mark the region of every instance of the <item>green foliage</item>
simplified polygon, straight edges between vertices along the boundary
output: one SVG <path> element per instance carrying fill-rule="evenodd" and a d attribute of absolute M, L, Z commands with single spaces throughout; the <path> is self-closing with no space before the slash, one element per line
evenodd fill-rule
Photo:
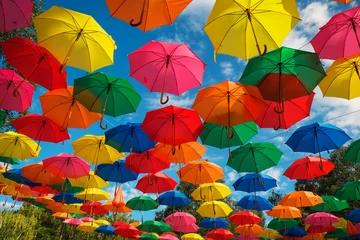
<path fill-rule="evenodd" d="M 327 175 L 320 178 L 316 180 L 315 184 L 316 188 L 316 193 L 321 196 L 324 195 L 330 195 L 334 196 L 337 191 L 347 182 L 356 180 L 360 178 L 360 164 L 356 164 L 343 160 L 347 147 L 341 147 L 341 148 L 330 153 L 330 161 L 336 165 L 335 169 Z M 313 187 L 311 181 L 306 181 L 300 180 L 296 182 L 295 187 L 296 190 L 303 190 L 312 191 Z M 345 217 L 352 209 L 360 207 L 360 201 L 348 201 L 350 208 L 340 212 L 336 212 L 336 216 L 341 217 Z M 308 209 L 305 209 L 305 215 L 312 213 L 312 211 Z"/>
<path fill-rule="evenodd" d="M 196 224 L 198 225 L 204 218 L 199 215 L 196 211 L 204 201 L 196 201 L 191 197 L 191 193 L 197 188 L 199 187 L 199 185 L 195 185 L 185 182 L 181 181 L 177 187 L 176 190 L 181 192 L 185 194 L 191 201 L 189 205 L 182 207 L 167 207 L 163 210 L 157 211 L 155 215 L 155 220 L 162 221 L 169 215 L 176 212 L 186 212 L 192 215 L 197 219 Z M 230 215 L 238 211 L 242 211 L 245 209 L 236 206 L 237 201 L 228 197 L 220 201 L 222 201 L 228 204 L 234 211 Z M 233 233 L 235 233 L 234 229 L 238 226 L 231 223 L 228 217 L 224 219 L 230 223 L 227 229 Z M 197 233 L 201 235 L 201 236 L 205 236 L 210 229 L 200 228 Z M 264 216 L 263 212 L 253 211 L 256 214 L 263 220 L 259 225 L 263 226 L 264 222 Z M 223 180 L 219 180 L 220 184 L 225 182 Z"/>
<path fill-rule="evenodd" d="M 274 206 L 279 205 L 280 200 L 284 197 L 284 194 L 282 194 L 274 190 L 272 190 L 268 198 L 269 202 L 274 205 Z"/>

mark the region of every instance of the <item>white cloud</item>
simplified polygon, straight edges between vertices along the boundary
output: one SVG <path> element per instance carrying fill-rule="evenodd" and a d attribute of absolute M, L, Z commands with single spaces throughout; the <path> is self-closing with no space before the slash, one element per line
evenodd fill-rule
<path fill-rule="evenodd" d="M 173 95 L 169 95 L 165 93 L 165 96 L 169 96 L 170 99 L 167 104 L 162 105 L 159 101 L 160 97 L 159 93 L 156 94 L 152 93 L 146 97 L 144 97 L 144 102 L 146 102 L 146 107 L 149 109 L 155 109 L 162 108 L 166 106 L 173 105 L 180 107 L 186 108 L 190 108 L 194 101 L 194 97 L 196 96 L 192 96 L 187 92 L 186 92 L 179 96 Z"/>
<path fill-rule="evenodd" d="M 232 182 L 236 180 L 238 178 L 238 174 L 234 171 L 232 171 L 228 173 L 227 176 L 228 180 Z"/>
<path fill-rule="evenodd" d="M 221 68 L 221 72 L 227 77 L 232 77 L 234 74 L 234 67 L 232 63 L 230 62 L 220 62 L 219 64 Z"/>
<path fill-rule="evenodd" d="M 281 177 L 283 173 L 283 169 L 281 168 L 276 167 L 272 167 L 272 168 L 265 170 L 263 173 L 272 177 L 278 181 L 280 181 L 280 177 Z"/>
<path fill-rule="evenodd" d="M 185 15 L 189 15 L 200 16 L 205 19 L 208 17 L 215 3 L 215 0 L 193 0 L 189 5 L 184 11 L 182 14 Z"/>

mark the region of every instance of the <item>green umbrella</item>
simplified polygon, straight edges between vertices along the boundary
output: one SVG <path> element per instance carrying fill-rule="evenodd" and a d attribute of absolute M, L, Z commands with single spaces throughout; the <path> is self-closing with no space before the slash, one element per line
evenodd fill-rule
<path fill-rule="evenodd" d="M 344 156 L 344 160 L 356 163 L 360 163 L 360 139 L 358 139 L 350 144 Z"/>
<path fill-rule="evenodd" d="M 274 144 L 266 142 L 261 143 L 249 143 L 239 148 L 238 148 L 231 152 L 232 156 L 232 162 L 229 158 L 227 165 L 239 172 L 254 172 L 258 173 L 264 170 L 272 167 L 278 164 L 280 159 L 283 154 Z"/>
<path fill-rule="evenodd" d="M 211 123 L 205 123 L 205 128 L 202 132 L 200 136 L 201 140 L 203 144 L 215 147 L 222 149 L 231 146 L 239 146 L 244 144 L 254 137 L 258 133 L 257 126 L 255 122 L 250 122 L 241 124 L 234 126 L 230 128 L 234 135 L 230 140 L 228 137 L 227 130 L 227 126 L 220 125 Z"/>
<path fill-rule="evenodd" d="M 156 221 L 152 220 L 149 220 L 144 222 L 138 226 L 136 227 L 140 230 L 146 232 L 152 232 L 159 233 L 168 232 L 172 232 L 173 230 L 170 225 L 163 222 Z"/>
<path fill-rule="evenodd" d="M 143 221 L 143 211 L 147 211 L 157 209 L 159 205 L 155 200 L 148 196 L 139 196 L 131 199 L 126 203 L 126 207 L 131 208 L 129 209 L 135 210 L 142 211 L 142 223 Z"/>
<path fill-rule="evenodd" d="M 344 238 L 348 237 L 347 232 L 346 234 L 346 229 L 344 228 L 338 228 L 330 232 L 327 232 L 325 235 L 326 238 Z"/>
<path fill-rule="evenodd" d="M 59 183 L 51 185 L 49 186 L 55 190 L 62 192 L 74 193 L 78 193 L 85 190 L 85 188 L 74 186 L 73 187 L 68 179 L 66 179 L 64 183 Z"/>
<path fill-rule="evenodd" d="M 360 200 L 360 180 L 355 180 L 357 181 L 348 182 L 340 189 L 336 192 L 335 196 L 339 199 L 344 200 Z"/>
<path fill-rule="evenodd" d="M 315 205 L 316 206 L 311 207 L 311 210 L 325 212 L 334 212 L 341 211 L 345 209 L 349 208 L 349 207 L 348 203 L 344 200 L 340 200 L 337 198 L 333 196 L 321 196 L 322 200 L 323 198 L 323 203 Z"/>
<path fill-rule="evenodd" d="M 139 239 L 146 240 L 158 240 L 158 237 L 153 234 L 144 234 L 140 236 Z"/>
<path fill-rule="evenodd" d="M 39 202 L 35 201 L 35 198 L 31 196 L 24 196 L 26 197 L 22 197 L 21 200 L 22 201 L 33 205 L 39 208 L 46 209 L 46 205 Z"/>
<path fill-rule="evenodd" d="M 0 110 L 0 127 L 3 127 L 5 123 L 6 118 L 6 114 L 4 110 Z"/>
<path fill-rule="evenodd" d="M 1 156 L 0 158 L 0 162 L 12 164 L 20 164 L 20 161 L 19 160 L 14 158 L 4 157 Z"/>
<path fill-rule="evenodd" d="M 108 126 L 103 127 L 102 123 L 104 114 L 115 117 L 129 113 L 135 112 L 142 98 L 127 80 L 108 75 L 101 73 L 94 73 L 81 78 L 76 79 L 74 82 L 74 97 L 90 111 L 100 113 L 102 114 L 100 125 L 102 129 L 106 130 Z"/>
<path fill-rule="evenodd" d="M 284 218 L 280 219 L 274 218 L 276 219 L 273 219 L 269 222 L 267 227 L 275 230 L 284 229 L 284 226 L 286 226 L 286 228 L 290 228 L 300 225 L 298 224 L 300 223 L 293 219 L 288 219 Z"/>

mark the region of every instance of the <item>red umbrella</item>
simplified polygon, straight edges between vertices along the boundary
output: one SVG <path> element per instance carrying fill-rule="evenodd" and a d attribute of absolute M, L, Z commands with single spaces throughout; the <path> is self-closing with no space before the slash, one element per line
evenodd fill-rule
<path fill-rule="evenodd" d="M 116 221 L 112 223 L 112 227 L 113 226 L 116 228 L 123 225 L 127 225 L 125 226 L 130 225 L 128 223 L 121 221 Z"/>
<path fill-rule="evenodd" d="M 38 186 L 32 187 L 30 188 L 34 191 L 39 192 L 39 195 L 57 194 L 60 192 L 58 191 L 53 189 L 45 185 L 41 185 L 43 186 Z"/>
<path fill-rule="evenodd" d="M 70 139 L 70 137 L 67 130 L 63 131 L 60 130 L 60 126 L 48 118 L 44 116 L 37 114 L 31 114 L 24 116 L 13 121 L 12 124 L 17 132 L 25 135 L 33 139 L 38 141 L 38 145 L 37 150 L 38 150 L 41 141 L 46 142 L 51 142 L 55 143 L 62 142 L 66 140 Z"/>
<path fill-rule="evenodd" d="M 166 107 L 148 112 L 146 115 L 141 127 L 148 135 L 154 142 L 159 142 L 167 144 L 171 144 L 173 148 L 173 154 L 175 154 L 175 146 L 184 143 L 192 141 L 196 141 L 200 134 L 204 130 L 204 126 L 200 119 L 198 114 L 193 110 L 187 109 L 171 105 Z"/>
<path fill-rule="evenodd" d="M 141 234 L 141 231 L 139 230 L 134 226 L 130 224 L 125 224 L 118 226 L 114 231 L 114 233 L 121 236 L 125 238 L 134 238 L 136 236 Z"/>
<path fill-rule="evenodd" d="M 107 214 L 109 211 L 102 206 L 102 203 L 98 202 L 86 202 L 88 203 L 84 203 L 80 208 L 80 210 L 87 213 L 91 215 L 98 214 Z"/>
<path fill-rule="evenodd" d="M 252 212 L 246 211 L 242 211 L 231 215 L 229 218 L 230 222 L 241 225 L 251 224 L 255 224 L 261 222 L 261 218 Z"/>
<path fill-rule="evenodd" d="M 177 184 L 177 182 L 165 174 L 159 173 L 155 173 L 157 174 L 149 174 L 141 178 L 138 182 L 136 186 L 136 188 L 144 193 L 156 193 L 156 194 L 171 190 L 173 190 Z"/>
<path fill-rule="evenodd" d="M 139 173 L 137 174 L 144 173 L 156 173 L 162 170 L 166 169 L 170 167 L 170 163 L 166 162 L 166 161 L 154 156 L 155 149 L 151 149 L 141 153 L 132 153 L 130 157 L 130 155 L 126 157 L 126 162 L 125 166 L 134 172 Z"/>
<path fill-rule="evenodd" d="M 314 233 L 319 233 L 330 232 L 336 229 L 335 227 L 330 225 L 331 226 L 320 226 L 312 225 L 314 226 L 310 226 L 307 230 L 307 233 L 311 234 Z"/>
<path fill-rule="evenodd" d="M 309 95 L 304 96 L 285 101 L 284 102 L 284 112 L 280 113 L 275 112 L 274 109 L 280 109 L 279 107 L 280 103 L 271 101 L 265 101 L 268 105 L 267 110 L 261 114 L 256 120 L 257 125 L 261 128 L 273 128 L 276 130 L 280 128 L 287 129 L 296 123 L 304 118 L 308 117 L 310 114 L 311 107 L 315 93 L 314 92 Z"/>
<path fill-rule="evenodd" d="M 319 156 L 314 157 L 310 157 L 308 156 L 297 160 L 292 163 L 284 173 L 283 175 L 287 177 L 292 180 L 296 179 L 297 180 L 309 180 L 314 178 L 318 178 L 322 176 L 326 175 L 330 172 L 335 168 L 335 165 L 330 161 L 324 158 L 320 158 Z"/>
<path fill-rule="evenodd" d="M 4 51 L 7 61 L 19 71 L 28 80 L 38 84 L 49 90 L 63 88 L 67 88 L 66 73 L 65 71 L 61 73 L 59 71 L 61 64 L 49 51 L 39 45 L 28 39 L 19 37 L 14 37 L 4 42 L 0 43 Z M 25 80 L 25 79 L 18 85 L 14 95 L 21 86 Z"/>
<path fill-rule="evenodd" d="M 212 230 L 207 233 L 206 237 L 209 238 L 216 240 L 224 240 L 232 238 L 234 235 L 229 230 L 223 229 L 219 228 L 221 229 L 216 229 Z"/>
<path fill-rule="evenodd" d="M 30 21 L 32 13 L 33 4 L 33 0 L 0 0 L 0 31 L 7 32 L 13 30 L 30 26 Z"/>
<path fill-rule="evenodd" d="M 18 90 L 20 96 L 14 96 L 13 93 L 16 88 L 24 79 L 21 77 L 12 70 L 8 70 L 0 69 L 0 108 L 6 110 L 13 110 L 19 112 L 23 112 L 31 106 L 34 90 L 34 86 L 29 83 L 30 82 L 25 82 Z"/>

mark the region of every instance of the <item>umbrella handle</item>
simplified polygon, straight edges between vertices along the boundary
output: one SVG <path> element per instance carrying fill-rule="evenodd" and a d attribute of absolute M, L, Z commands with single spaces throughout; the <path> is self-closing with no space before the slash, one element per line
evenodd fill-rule
<path fill-rule="evenodd" d="M 32 151 L 30 151 L 30 155 L 33 157 L 36 157 L 36 152 Z"/>
<path fill-rule="evenodd" d="M 257 176 L 258 182 L 260 185 L 260 186 L 264 186 L 266 184 L 263 182 L 261 182 L 259 175 Z"/>
<path fill-rule="evenodd" d="M 275 131 L 279 129 L 280 129 L 281 125 L 281 119 L 280 115 L 281 113 L 276 114 L 278 115 L 278 126 L 277 126 L 273 128 Z M 274 111 L 276 112 L 277 111 L 274 107 Z"/>
<path fill-rule="evenodd" d="M 18 90 L 19 90 L 19 89 L 22 85 L 25 80 L 26 79 L 23 79 L 14 90 L 13 92 L 13 96 L 16 97 L 18 97 L 20 94 Z"/>
<path fill-rule="evenodd" d="M 108 125 L 106 124 L 104 127 L 103 123 L 104 115 L 102 115 L 100 122 L 100 127 L 104 130 L 108 129 Z"/>
<path fill-rule="evenodd" d="M 150 176 L 148 178 L 148 182 L 149 186 L 155 185 L 154 184 L 154 182 Z"/>
<path fill-rule="evenodd" d="M 3 206 L 5 206 L 7 202 L 7 197 L 2 205 Z"/>
<path fill-rule="evenodd" d="M 172 155 L 175 155 L 176 154 L 176 150 L 175 146 L 172 146 Z"/>
<path fill-rule="evenodd" d="M 284 113 L 284 102 L 285 101 L 281 100 L 281 105 L 280 110 L 277 110 L 275 106 L 274 109 L 274 110 L 277 114 L 281 114 Z"/>
<path fill-rule="evenodd" d="M 16 199 L 13 204 L 12 203 L 11 208 L 14 208 L 16 205 L 16 201 L 17 203 Z"/>
<path fill-rule="evenodd" d="M 203 195 L 202 193 L 202 189 L 200 185 L 200 198 L 205 201 L 206 199 L 206 195 Z"/>
<path fill-rule="evenodd" d="M 145 12 L 145 6 L 146 0 L 144 0 L 142 9 L 139 22 L 135 23 L 133 22 L 136 20 L 132 19 L 131 18 L 130 24 L 132 27 L 136 27 L 142 24 L 143 20 L 144 10 Z"/>
<path fill-rule="evenodd" d="M 231 129 L 231 135 L 230 132 L 230 128 L 228 131 L 227 135 L 228 139 L 232 139 L 234 137 L 235 133 L 234 129 L 232 127 Z"/>
<path fill-rule="evenodd" d="M 161 95 L 160 99 L 160 103 L 164 105 L 165 104 L 169 101 L 169 96 L 166 96 L 166 100 L 164 102 L 164 92 L 162 92 Z"/>

